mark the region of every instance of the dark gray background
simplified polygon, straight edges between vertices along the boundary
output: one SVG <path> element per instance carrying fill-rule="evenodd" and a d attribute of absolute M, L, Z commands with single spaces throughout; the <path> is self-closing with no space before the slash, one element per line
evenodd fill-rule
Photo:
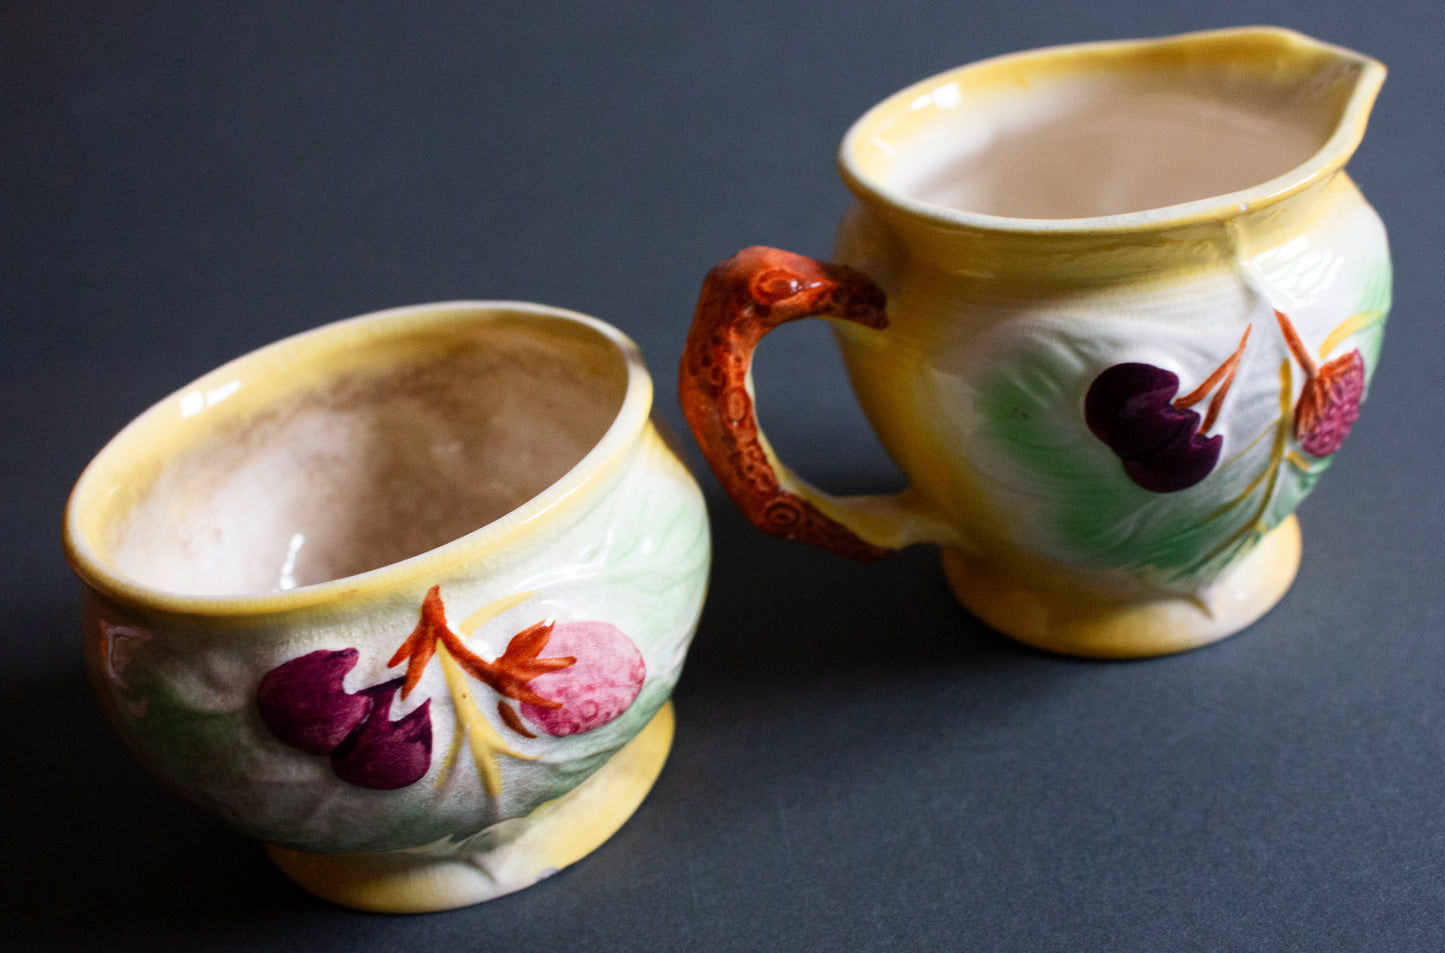
<path fill-rule="evenodd" d="M 4 847 L 0 946 L 19 949 L 394 950 L 1441 950 L 1445 945 L 1445 641 L 1441 628 L 1441 347 L 1441 46 L 1445 20 L 1440 3 L 977 1 L 973 2 L 763 3 L 150 4 L 44 1 L 0 4 L 0 640 L 0 842 Z M 1107 665 L 1043 656 L 992 634 L 950 601 L 932 552 L 920 548 L 868 568 L 752 532 L 704 473 L 717 537 L 712 592 L 677 699 L 680 721 L 673 755 L 649 801 L 619 834 L 583 863 L 522 894 L 455 913 L 404 918 L 363 915 L 318 902 L 286 883 L 254 845 L 164 790 L 133 764 L 89 697 L 78 652 L 78 593 L 57 541 L 64 496 L 88 459 L 133 415 L 210 367 L 288 333 L 385 306 L 461 297 L 531 299 L 583 310 L 615 323 L 640 342 L 657 378 L 660 412 L 680 428 L 674 374 L 702 273 L 741 246 L 762 242 L 825 257 L 849 197 L 832 170 L 837 139 L 864 108 L 915 79 L 984 56 L 1060 42 L 1147 35 L 1256 22 L 1283 24 L 1378 56 L 1393 70 L 1352 172 L 1392 230 L 1397 290 L 1380 372 L 1354 436 L 1300 514 L 1307 546 L 1300 578 L 1279 609 L 1244 634 L 1194 654 Z M 778 331 L 759 353 L 761 415 L 785 458 L 831 490 L 879 489 L 898 480 L 853 407 L 823 325 Z"/>

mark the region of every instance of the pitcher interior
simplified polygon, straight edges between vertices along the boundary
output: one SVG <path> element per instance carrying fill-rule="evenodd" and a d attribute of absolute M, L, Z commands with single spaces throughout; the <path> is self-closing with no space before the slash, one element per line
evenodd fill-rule
<path fill-rule="evenodd" d="M 1093 218 L 1165 207 L 1250 189 L 1290 172 L 1325 147 L 1339 121 L 1353 85 L 1346 69 L 1323 75 L 1215 60 L 1151 62 L 1085 60 L 1067 68 L 1041 68 L 1031 77 L 1027 63 L 1010 72 L 952 79 L 914 101 L 909 118 L 874 136 L 874 171 L 886 186 L 918 201 L 964 212 L 1016 218 L 1049 219 Z"/>
<path fill-rule="evenodd" d="M 111 539 L 99 550 L 114 569 L 150 587 L 193 596 L 259 594 L 327 581 L 388 565 L 456 539 L 516 509 L 562 477 L 601 439 L 620 410 L 627 388 L 627 362 L 614 344 L 592 330 L 563 320 L 530 318 L 482 323 L 356 345 L 322 380 L 288 381 L 242 379 L 241 387 L 277 390 L 275 398 L 209 405 L 201 413 L 217 415 L 200 437 L 166 459 L 139 462 L 130 476 L 133 504 L 110 520 Z M 212 396 L 197 390 L 197 408 Z"/>

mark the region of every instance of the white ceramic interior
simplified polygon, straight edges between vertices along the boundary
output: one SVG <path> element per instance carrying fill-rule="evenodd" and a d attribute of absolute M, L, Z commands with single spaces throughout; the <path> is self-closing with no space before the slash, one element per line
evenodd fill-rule
<path fill-rule="evenodd" d="M 1247 190 L 1289 173 L 1325 148 L 1349 105 L 1359 64 L 1340 62 L 1313 69 L 1277 68 L 1264 56 L 1231 58 L 1195 53 L 1181 43 L 1161 54 L 1142 45 L 1079 47 L 1057 62 L 1046 62 L 1037 54 L 1022 54 L 944 74 L 909 90 L 905 110 L 889 102 L 858 122 L 851 149 L 861 172 L 885 190 L 929 206 L 977 215 L 1030 219 L 1086 219 L 1157 209 Z M 1288 37 L 1281 31 L 1260 31 L 1266 39 Z M 1288 50 L 1288 39 L 1278 39 L 1280 57 Z"/>
<path fill-rule="evenodd" d="M 944 149 L 909 151 L 912 162 L 900 163 L 898 188 L 922 202 L 983 214 L 1023 218 L 1087 218 L 1147 210 L 1243 190 L 1277 177 L 1305 161 L 1324 144 L 1332 130 L 1332 120 L 1317 108 L 1278 112 L 1259 102 L 1225 103 L 1203 91 L 1132 88 L 1121 82 L 1116 89 L 1094 88 L 1077 95 L 1040 97 L 1017 103 L 992 103 L 990 109 L 971 112 L 945 133 L 949 140 Z"/>
<path fill-rule="evenodd" d="M 401 326 L 394 335 L 359 335 L 317 360 L 259 360 L 256 355 L 235 362 L 235 394 L 224 394 L 229 384 L 177 394 L 181 416 L 208 417 L 170 446 L 164 460 L 133 454 L 120 479 L 133 503 L 107 523 L 110 538 L 97 548 L 109 568 L 148 587 L 184 595 L 251 595 L 320 583 L 387 565 L 456 539 L 512 511 L 562 477 L 597 444 L 619 413 L 627 390 L 628 362 L 616 343 L 591 328 L 556 318 L 498 319 L 420 329 Z"/>

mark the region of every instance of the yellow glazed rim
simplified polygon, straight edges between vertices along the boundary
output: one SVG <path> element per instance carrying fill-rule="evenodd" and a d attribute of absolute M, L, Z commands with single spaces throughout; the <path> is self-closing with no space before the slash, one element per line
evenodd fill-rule
<path fill-rule="evenodd" d="M 226 363 L 153 405 L 119 432 L 88 465 L 71 493 L 64 516 L 63 541 L 68 562 L 86 584 L 112 599 L 147 610 L 194 616 L 225 617 L 273 615 L 306 609 L 337 600 L 373 596 L 425 586 L 542 527 L 597 486 L 622 463 L 649 422 L 653 384 L 637 345 L 618 329 L 582 313 L 533 303 L 512 301 L 452 301 L 388 309 L 332 323 L 281 340 Z M 349 347 L 472 323 L 530 317 L 565 321 L 580 326 L 611 343 L 627 372 L 624 398 L 611 425 L 590 451 L 556 482 L 508 514 L 449 543 L 377 569 L 308 586 L 261 595 L 190 596 L 148 586 L 110 568 L 92 545 L 103 529 L 109 501 L 147 462 L 199 440 L 199 433 L 180 426 L 187 407 L 206 394 L 241 394 L 252 384 L 262 405 L 280 388 L 292 394 L 297 373 L 321 378 Z"/>
<path fill-rule="evenodd" d="M 890 96 L 860 117 L 844 136 L 837 159 L 841 176 L 858 198 L 889 207 L 947 229 L 997 232 L 1082 233 L 1136 231 L 1142 228 L 1170 228 L 1233 217 L 1272 205 L 1325 179 L 1343 167 L 1363 137 L 1372 105 L 1387 73 L 1377 60 L 1344 48 L 1323 43 L 1292 30 L 1272 27 L 1248 27 L 1183 34 L 1155 39 L 1065 45 L 992 58 L 937 74 Z M 913 111 L 913 103 L 954 82 L 1012 84 L 1027 82 L 1027 78 L 1115 62 L 1125 65 L 1188 55 L 1194 63 L 1232 63 L 1242 55 L 1256 59 L 1271 54 L 1270 70 L 1301 72 L 1327 59 L 1357 70 L 1352 89 L 1332 136 L 1307 161 L 1277 177 L 1244 190 L 1165 207 L 1099 217 L 1047 219 L 1015 218 L 957 210 L 912 199 L 865 171 L 864 150 L 878 134 Z"/>

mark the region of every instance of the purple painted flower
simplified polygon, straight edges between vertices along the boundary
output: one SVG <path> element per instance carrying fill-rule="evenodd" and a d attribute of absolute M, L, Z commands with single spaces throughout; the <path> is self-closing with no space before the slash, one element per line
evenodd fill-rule
<path fill-rule="evenodd" d="M 426 775 L 431 761 L 432 734 L 429 713 L 430 699 L 402 718 L 392 722 L 389 715 L 393 699 L 404 680 L 399 678 L 363 691 L 373 703 L 364 724 L 332 755 L 332 769 L 341 780 L 359 787 L 380 790 L 393 790 L 411 785 Z"/>
<path fill-rule="evenodd" d="M 358 663 L 359 653 L 353 648 L 335 651 L 318 650 L 283 663 L 266 674 L 257 689 L 257 700 L 263 721 L 274 736 L 285 744 L 311 754 L 330 755 L 362 722 L 372 707 L 372 700 L 362 693 L 348 694 L 343 687 L 344 676 Z"/>
<path fill-rule="evenodd" d="M 1143 489 L 1160 493 L 1177 492 L 1199 483 L 1214 469 L 1220 455 L 1223 437 L 1200 435 L 1201 416 L 1194 411 L 1177 407 L 1174 402 L 1179 386 L 1179 377 L 1168 370 L 1144 363 L 1121 363 L 1105 369 L 1092 383 L 1085 397 L 1085 420 L 1090 430 L 1123 461 L 1125 475 Z"/>
<path fill-rule="evenodd" d="M 331 757 L 333 770 L 341 780 L 360 787 L 387 790 L 408 786 L 423 777 L 430 766 L 432 737 L 428 701 L 396 721 L 390 719 L 391 702 L 404 680 L 396 679 L 352 693 L 344 691 L 344 677 L 358 663 L 359 651 L 350 648 L 336 651 L 317 650 L 277 666 L 263 677 L 257 689 L 257 702 L 263 722 L 278 740 L 305 753 Z"/>

